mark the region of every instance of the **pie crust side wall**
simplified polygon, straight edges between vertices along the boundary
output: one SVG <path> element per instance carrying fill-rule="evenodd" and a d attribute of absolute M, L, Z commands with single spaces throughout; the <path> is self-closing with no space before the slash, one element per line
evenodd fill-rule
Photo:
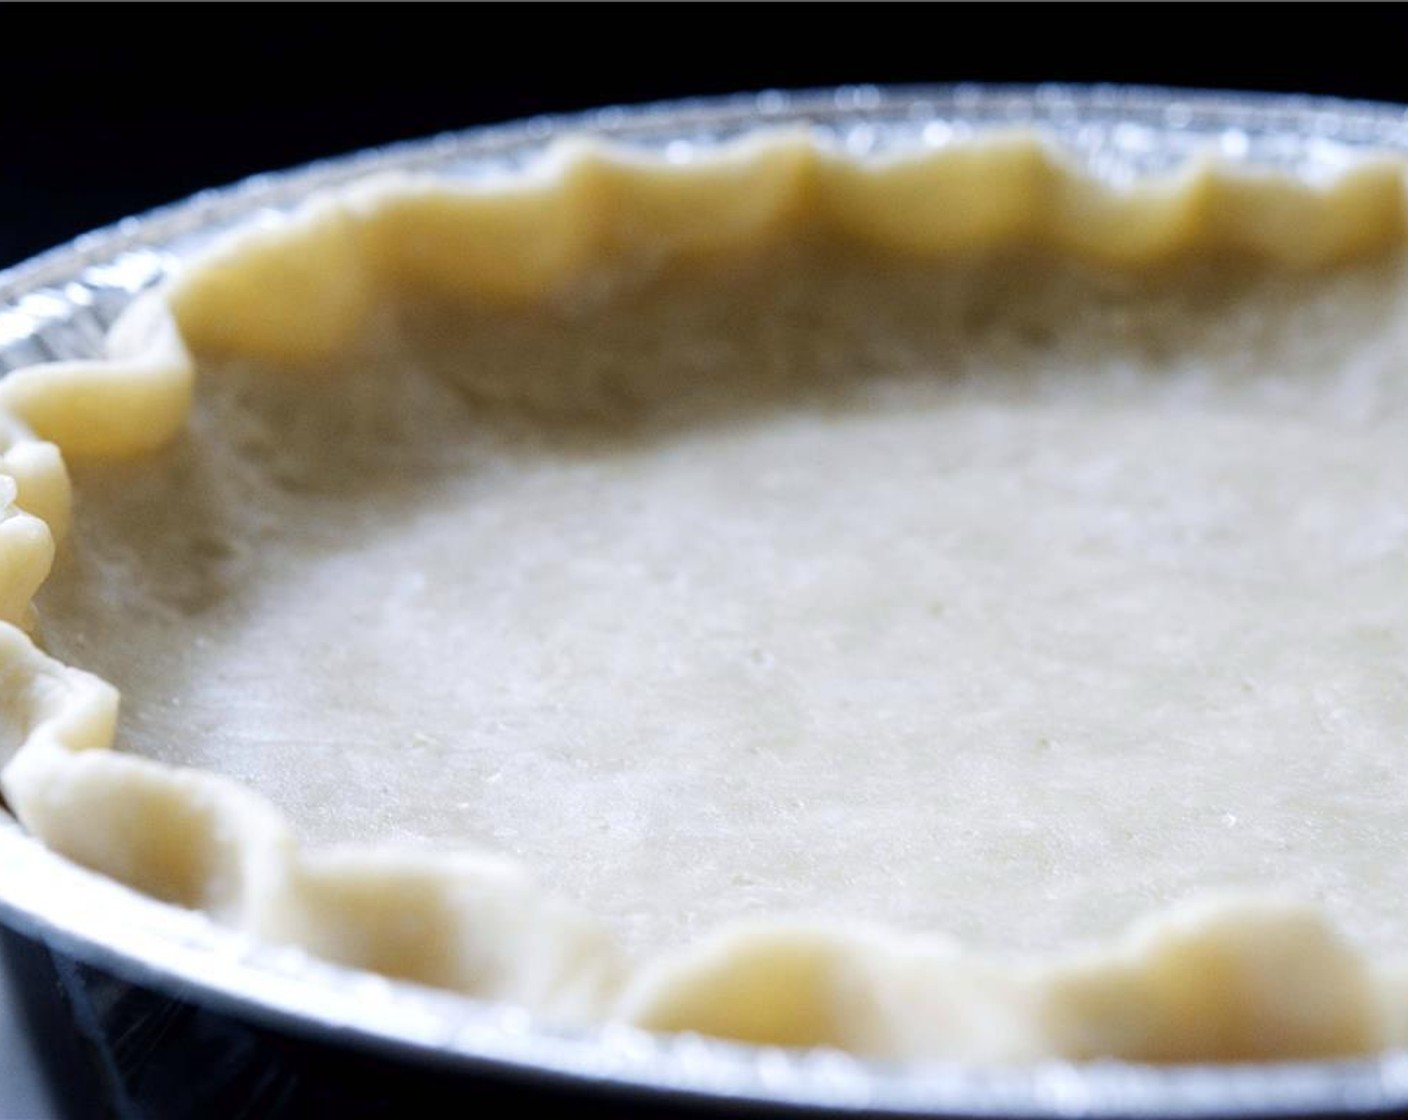
<path fill-rule="evenodd" d="M 484 184 L 386 177 L 308 202 L 296 215 L 222 239 L 158 293 L 138 300 L 109 335 L 107 360 L 31 366 L 0 381 L 0 722 L 4 797 L 26 828 L 55 851 L 159 898 L 207 911 L 222 922 L 351 965 L 521 1006 L 567 1022 L 613 1019 L 668 1031 L 695 1031 L 758 1043 L 829 1046 L 883 1058 L 1021 1061 L 1053 1057 L 1176 1061 L 1299 1058 L 1361 1053 L 1408 1039 L 1408 968 L 1363 957 L 1315 907 L 1275 897 L 1208 897 L 1153 915 L 1113 943 L 1080 953 L 1003 963 L 934 936 L 782 920 L 737 924 L 659 958 L 628 963 L 599 923 L 537 887 L 523 867 L 487 853 L 419 854 L 381 848 L 305 851 L 264 799 L 230 780 L 112 752 L 119 694 L 108 682 L 43 655 L 26 634 L 31 599 L 46 577 L 71 509 L 64 459 L 143 455 L 180 431 L 191 404 L 195 352 L 243 356 L 292 368 L 325 362 L 349 343 L 387 290 L 510 304 L 538 301 L 595 264 L 644 254 L 678 260 L 730 253 L 792 230 L 819 230 L 892 252 L 936 256 L 1018 242 L 1045 245 L 1117 268 L 1151 268 L 1197 249 L 1249 251 L 1294 269 L 1327 266 L 1405 240 L 1404 169 L 1395 159 L 1368 159 L 1325 186 L 1205 163 L 1119 191 L 1094 182 L 1036 137 L 1003 134 L 934 152 L 860 161 L 830 152 L 803 135 L 777 134 L 742 141 L 681 166 L 576 140 L 556 147 L 531 173 Z"/>

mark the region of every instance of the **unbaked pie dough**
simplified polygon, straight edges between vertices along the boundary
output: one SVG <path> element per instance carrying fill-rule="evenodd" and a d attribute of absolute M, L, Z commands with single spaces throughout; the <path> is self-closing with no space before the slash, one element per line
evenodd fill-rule
<path fill-rule="evenodd" d="M 4 796 L 28 830 L 59 852 L 148 893 L 334 960 L 529 1008 L 552 1020 L 604 1020 L 896 1058 L 1213 1060 L 1361 1054 L 1408 1036 L 1408 858 L 1408 267 L 1402 166 L 1369 159 L 1326 187 L 1204 164 L 1118 192 L 1081 175 L 1037 138 L 1001 135 L 932 152 L 853 161 L 797 136 L 773 134 L 678 165 L 582 143 L 559 146 L 531 173 L 483 184 L 378 178 L 223 240 L 122 319 L 105 362 L 33 367 L 0 382 L 5 518 L 0 524 L 0 702 Z"/>

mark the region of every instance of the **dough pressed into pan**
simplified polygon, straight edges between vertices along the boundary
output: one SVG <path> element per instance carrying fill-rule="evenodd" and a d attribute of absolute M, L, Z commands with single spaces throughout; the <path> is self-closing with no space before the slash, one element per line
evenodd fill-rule
<path fill-rule="evenodd" d="M 1218 1060 L 1360 1054 L 1401 1040 L 1407 1023 L 1408 865 L 1400 856 L 1408 749 L 1408 296 L 1402 165 L 1367 159 L 1326 186 L 1207 164 L 1117 190 L 1083 175 L 1038 137 L 1007 135 L 858 161 L 795 135 L 765 135 L 676 164 L 587 143 L 563 144 L 530 171 L 483 183 L 385 177 L 313 199 L 295 213 L 225 237 L 128 311 L 100 362 L 30 367 L 0 382 L 6 516 L 0 531 L 0 717 L 4 797 L 28 830 L 61 853 L 163 899 L 331 959 L 576 1021 L 604 1020 L 896 1058 Z"/>

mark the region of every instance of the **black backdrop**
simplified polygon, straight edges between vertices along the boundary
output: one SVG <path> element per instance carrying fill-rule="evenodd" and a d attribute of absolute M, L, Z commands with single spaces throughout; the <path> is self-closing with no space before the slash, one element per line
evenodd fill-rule
<path fill-rule="evenodd" d="M 0 267 L 121 216 L 250 174 L 379 143 L 530 114 L 702 94 L 868 82 L 1106 81 L 1233 89 L 1265 89 L 1408 102 L 1408 8 L 1306 5 L 722 5 L 267 5 L 37 6 L 5 4 L 0 124 Z"/>

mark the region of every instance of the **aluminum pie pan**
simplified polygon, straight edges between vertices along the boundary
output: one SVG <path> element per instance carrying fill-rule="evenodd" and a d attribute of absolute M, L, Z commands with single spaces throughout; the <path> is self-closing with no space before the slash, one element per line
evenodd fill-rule
<path fill-rule="evenodd" d="M 568 1031 L 545 1029 L 526 1013 L 319 962 L 299 950 L 258 943 L 197 914 L 153 901 L 52 855 L 0 811 L 0 921 L 54 949 L 138 983 L 265 1026 L 439 1068 L 548 1080 L 629 1096 L 838 1112 L 988 1116 L 1213 1116 L 1369 1115 L 1408 1111 L 1408 1053 L 1389 1053 L 1363 1061 L 1166 1067 L 1105 1062 L 994 1069 L 870 1062 L 829 1051 L 803 1052 L 743 1046 L 694 1036 L 657 1036 L 618 1025 Z M 310 193 L 383 170 L 419 170 L 470 178 L 520 169 L 562 134 L 586 132 L 688 161 L 699 151 L 760 127 L 804 127 L 856 154 L 902 147 L 938 147 L 989 128 L 1035 127 L 1050 135 L 1098 177 L 1117 184 L 1166 169 L 1211 150 L 1226 161 L 1287 171 L 1312 181 L 1333 175 L 1369 150 L 1408 152 L 1408 109 L 1319 98 L 1207 93 L 1124 87 L 997 87 L 959 86 L 768 93 L 546 117 L 389 146 L 250 179 L 91 233 L 0 274 L 0 373 L 43 360 L 97 356 L 107 326 L 135 295 L 161 280 L 174 264 L 226 229 L 293 207 Z"/>

